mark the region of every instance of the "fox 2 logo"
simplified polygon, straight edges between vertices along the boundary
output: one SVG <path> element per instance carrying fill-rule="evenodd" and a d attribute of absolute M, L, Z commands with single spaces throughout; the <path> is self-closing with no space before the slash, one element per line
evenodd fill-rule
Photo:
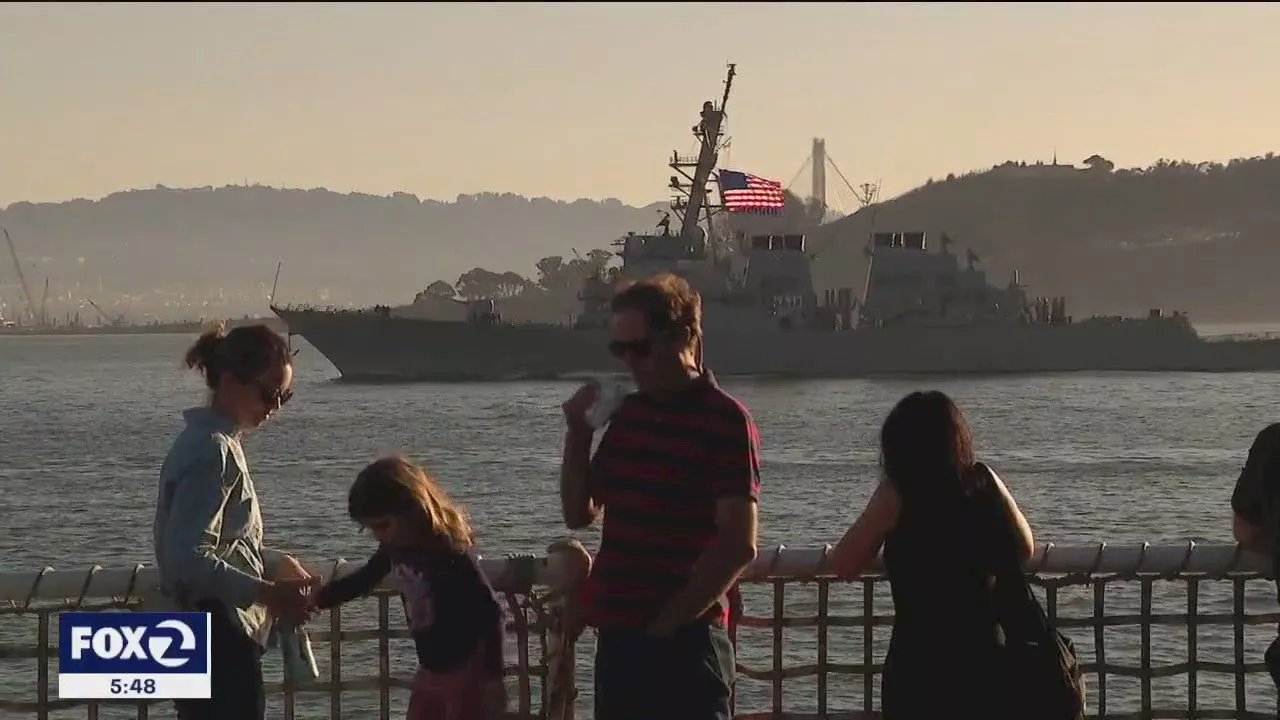
<path fill-rule="evenodd" d="M 211 650 L 209 617 L 207 613 L 181 612 L 172 613 L 144 612 L 70 612 L 60 615 L 60 674 L 205 674 L 209 672 Z"/>

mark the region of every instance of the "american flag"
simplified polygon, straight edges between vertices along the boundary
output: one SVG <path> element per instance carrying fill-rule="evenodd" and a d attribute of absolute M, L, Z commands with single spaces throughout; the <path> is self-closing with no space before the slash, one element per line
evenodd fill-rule
<path fill-rule="evenodd" d="M 780 182 L 746 173 L 729 170 L 721 170 L 719 174 L 719 182 L 724 208 L 730 212 L 776 212 L 785 209 L 785 195 Z"/>

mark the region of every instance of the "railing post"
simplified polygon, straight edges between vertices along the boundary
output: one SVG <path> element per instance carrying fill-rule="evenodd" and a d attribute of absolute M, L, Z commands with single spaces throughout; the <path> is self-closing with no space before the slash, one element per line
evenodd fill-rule
<path fill-rule="evenodd" d="M 379 720 L 391 720 L 390 701 L 391 679 L 390 656 L 390 600 L 385 594 L 377 597 L 378 629 L 378 649 L 379 669 L 378 676 Z"/>
<path fill-rule="evenodd" d="M 1245 579 L 1234 576 L 1231 580 L 1232 586 L 1232 607 L 1233 664 L 1235 711 L 1237 717 L 1243 717 L 1247 707 L 1246 684 L 1246 657 L 1244 628 L 1245 624 Z"/>
<path fill-rule="evenodd" d="M 330 684 L 330 720 L 342 720 L 342 655 L 341 651 L 342 639 L 342 626 L 341 622 L 342 606 L 338 605 L 330 608 L 330 665 L 331 669 Z"/>
<path fill-rule="evenodd" d="M 1198 656 L 1198 648 L 1199 624 L 1198 619 L 1199 579 L 1190 577 L 1187 582 L 1187 598 L 1186 602 L 1187 612 L 1187 656 L 1188 662 L 1187 685 L 1188 692 L 1187 701 L 1187 709 L 1188 717 L 1195 717 L 1198 706 L 1198 679 L 1197 674 L 1200 663 Z"/>
<path fill-rule="evenodd" d="M 548 649 L 546 658 L 547 672 L 547 688 L 544 715 L 549 720 L 573 720 L 577 695 L 575 646 L 578 628 L 566 626 L 566 615 L 572 615 L 576 627 L 582 585 L 591 569 L 591 556 L 582 544 L 576 540 L 560 540 L 548 547 L 548 569 L 556 584 L 549 597 L 547 632 Z"/>
<path fill-rule="evenodd" d="M 1097 685 L 1096 700 L 1097 716 L 1106 717 L 1107 699 L 1107 677 L 1109 671 L 1106 658 L 1105 610 L 1107 579 L 1095 577 L 1091 579 L 1093 590 L 1093 613 L 1092 617 L 1095 657 L 1097 668 L 1096 675 Z"/>
<path fill-rule="evenodd" d="M 50 629 L 49 612 L 45 610 L 37 610 L 37 617 L 37 645 L 38 663 L 37 668 L 38 720 L 48 720 L 49 716 L 50 689 L 49 666 L 50 654 L 49 633 Z"/>

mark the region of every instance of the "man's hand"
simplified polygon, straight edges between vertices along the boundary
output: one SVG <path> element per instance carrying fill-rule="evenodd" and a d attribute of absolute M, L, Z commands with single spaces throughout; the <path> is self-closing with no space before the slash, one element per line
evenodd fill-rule
<path fill-rule="evenodd" d="M 572 396 L 562 404 L 562 409 L 567 425 L 571 431 L 591 433 L 592 429 L 586 420 L 586 413 L 596 401 L 598 390 L 596 383 L 587 383 L 578 388 Z"/>
<path fill-rule="evenodd" d="M 743 572 L 755 558 L 758 521 L 758 509 L 754 500 L 747 497 L 726 496 L 719 499 L 716 505 L 716 524 L 718 534 L 694 564 L 687 584 L 672 596 L 658 614 L 648 630 L 651 634 L 673 633 L 682 626 L 693 623 L 716 603 L 727 596 Z"/>

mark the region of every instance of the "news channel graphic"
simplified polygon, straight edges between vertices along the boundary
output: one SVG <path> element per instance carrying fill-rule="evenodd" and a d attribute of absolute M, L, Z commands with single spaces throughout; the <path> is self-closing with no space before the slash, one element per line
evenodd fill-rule
<path fill-rule="evenodd" d="M 58 698 L 67 700 L 152 699 L 209 699 L 211 695 L 211 626 L 208 612 L 65 612 L 59 618 L 59 653 Z"/>

